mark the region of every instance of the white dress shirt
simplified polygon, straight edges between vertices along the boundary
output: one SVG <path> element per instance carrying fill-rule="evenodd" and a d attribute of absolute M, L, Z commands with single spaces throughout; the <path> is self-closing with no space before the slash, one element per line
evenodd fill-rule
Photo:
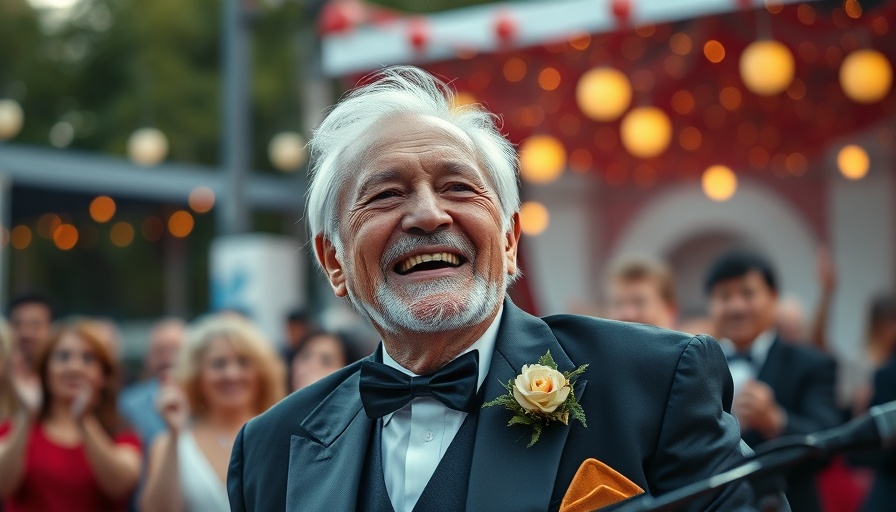
<path fill-rule="evenodd" d="M 728 339 L 723 339 L 719 341 L 724 354 L 728 359 L 728 365 L 732 378 L 734 386 L 734 394 L 736 395 L 740 386 L 748 380 L 755 380 L 757 377 L 767 358 L 768 352 L 776 337 L 776 331 L 772 329 L 761 332 L 752 343 L 749 350 L 750 361 L 742 359 L 729 359 L 737 352 L 734 344 Z"/>
<path fill-rule="evenodd" d="M 451 409 L 431 397 L 416 398 L 399 410 L 383 417 L 382 444 L 382 458 L 386 489 L 395 512 L 411 512 L 467 415 L 467 413 Z M 477 391 L 485 380 L 494 350 L 499 325 L 503 310 L 503 306 L 483 335 L 463 353 L 479 350 Z M 403 367 L 390 356 L 383 345 L 383 363 L 408 375 L 417 375 Z"/>

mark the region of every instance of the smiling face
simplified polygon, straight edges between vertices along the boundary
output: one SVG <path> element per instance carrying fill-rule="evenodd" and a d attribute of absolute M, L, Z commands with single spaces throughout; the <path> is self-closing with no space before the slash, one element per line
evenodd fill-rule
<path fill-rule="evenodd" d="M 499 200 L 469 137 L 448 122 L 436 118 L 406 115 L 384 119 L 368 130 L 357 146 L 341 156 L 349 175 L 340 191 L 338 209 L 340 244 L 335 245 L 320 234 L 315 241 L 316 252 L 336 294 L 347 297 L 380 328 L 390 332 L 440 332 L 476 326 L 492 318 L 504 296 L 508 275 L 516 273 L 516 254 L 519 231 L 516 214 L 505 232 Z"/>
<path fill-rule="evenodd" d="M 199 360 L 199 386 L 202 404 L 209 409 L 226 410 L 243 410 L 253 406 L 258 399 L 260 383 L 259 375 L 253 362 L 248 356 L 237 351 L 230 340 L 220 337 L 209 341 Z"/>
<path fill-rule="evenodd" d="M 729 339 L 740 349 L 747 349 L 761 333 L 774 325 L 777 302 L 777 292 L 767 284 L 761 272 L 757 270 L 752 270 L 742 276 L 726 279 L 714 285 L 710 291 L 709 308 L 710 314 L 721 336 Z"/>
<path fill-rule="evenodd" d="M 99 391 L 104 385 L 106 379 L 101 358 L 90 344 L 76 332 L 68 331 L 62 334 L 60 339 L 51 350 L 47 358 L 46 383 L 51 399 L 67 404 L 73 402 L 86 388 L 93 389 L 93 395 L 89 403 L 95 405 Z"/>

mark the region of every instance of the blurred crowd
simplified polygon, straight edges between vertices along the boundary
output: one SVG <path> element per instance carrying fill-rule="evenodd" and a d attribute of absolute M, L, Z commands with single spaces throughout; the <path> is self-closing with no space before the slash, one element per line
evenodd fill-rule
<path fill-rule="evenodd" d="M 109 318 L 58 317 L 52 298 L 34 293 L 12 298 L 0 332 L 0 512 L 90 510 L 229 511 L 225 482 L 232 444 L 241 426 L 293 391 L 306 387 L 371 352 L 370 340 L 359 340 L 346 333 L 319 329 L 320 320 L 298 309 L 284 318 L 282 340 L 269 340 L 250 318 L 236 310 L 204 315 L 188 324 L 180 318 L 159 318 L 150 330 L 140 376 L 123 376 L 118 328 Z M 809 315 L 805 306 L 778 293 L 780 278 L 764 254 L 736 249 L 719 257 L 705 272 L 706 315 L 695 318 L 679 319 L 673 271 L 662 261 L 645 257 L 628 257 L 613 265 L 606 282 L 606 303 L 601 316 L 716 337 L 728 361 L 732 379 L 731 410 L 740 423 L 743 438 L 753 449 L 783 436 L 808 434 L 835 427 L 879 404 L 896 399 L 896 294 L 885 289 L 868 304 L 866 338 L 854 341 L 853 355 L 839 360 L 826 334 L 829 306 L 837 288 L 833 262 L 822 252 L 817 265 L 821 299 Z M 896 454 L 891 450 L 823 461 L 792 471 L 787 478 L 787 495 L 794 511 L 885 510 L 896 501 Z"/>
<path fill-rule="evenodd" d="M 606 284 L 607 307 L 603 314 L 611 319 L 649 324 L 695 334 L 708 333 L 718 340 L 727 359 L 733 386 L 732 414 L 739 420 L 743 440 L 754 449 L 784 436 L 806 435 L 836 427 L 866 412 L 870 407 L 896 400 L 896 292 L 884 289 L 868 302 L 865 340 L 847 340 L 852 348 L 846 356 L 836 349 L 827 335 L 828 316 L 836 287 L 836 271 L 826 251 L 818 252 L 818 278 L 821 296 L 812 314 L 796 298 L 779 296 L 779 277 L 765 254 L 737 249 L 720 256 L 705 272 L 704 288 L 707 304 L 705 315 L 686 319 L 678 319 L 674 277 L 668 265 L 656 259 L 635 256 L 624 258 L 613 267 Z M 787 496 L 793 510 L 834 512 L 891 510 L 896 502 L 896 451 L 891 450 L 845 458 L 839 457 L 798 468 L 787 474 Z"/>
<path fill-rule="evenodd" d="M 223 311 L 198 318 L 188 325 L 180 318 L 159 318 L 149 332 L 141 376 L 124 376 L 118 327 L 108 318 L 68 317 L 59 319 L 52 298 L 38 294 L 27 294 L 12 299 L 0 326 L 0 511 L 224 511 L 229 510 L 225 482 L 232 444 L 242 425 L 293 391 L 309 385 L 360 358 L 370 350 L 348 334 L 323 330 L 303 311 L 294 311 L 284 319 L 283 343 L 275 344 L 249 318 L 237 311 Z"/>

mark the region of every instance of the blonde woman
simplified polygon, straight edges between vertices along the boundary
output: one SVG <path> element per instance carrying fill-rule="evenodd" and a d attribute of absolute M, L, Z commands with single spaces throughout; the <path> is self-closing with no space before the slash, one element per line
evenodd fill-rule
<path fill-rule="evenodd" d="M 150 455 L 148 478 L 141 497 L 140 507 L 146 512 L 163 511 L 216 512 L 229 510 L 226 486 L 226 474 L 233 442 L 241 426 L 248 420 L 266 410 L 284 396 L 284 367 L 271 345 L 247 320 L 233 315 L 213 315 L 202 320 L 190 330 L 173 371 L 165 380 L 158 399 L 158 407 L 168 429 L 153 445 Z"/>

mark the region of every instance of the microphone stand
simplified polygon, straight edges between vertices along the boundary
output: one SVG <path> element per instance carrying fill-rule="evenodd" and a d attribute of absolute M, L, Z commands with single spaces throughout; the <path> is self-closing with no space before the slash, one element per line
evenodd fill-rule
<path fill-rule="evenodd" d="M 719 474 L 657 497 L 646 495 L 614 510 L 618 512 L 649 512 L 674 511 L 702 496 L 720 492 L 729 487 L 745 481 L 751 485 L 757 496 L 768 496 L 783 491 L 782 474 L 787 470 L 804 462 L 824 456 L 824 450 L 808 443 L 802 438 L 795 439 L 783 439 L 739 465 Z M 776 506 L 777 500 L 770 504 Z"/>

